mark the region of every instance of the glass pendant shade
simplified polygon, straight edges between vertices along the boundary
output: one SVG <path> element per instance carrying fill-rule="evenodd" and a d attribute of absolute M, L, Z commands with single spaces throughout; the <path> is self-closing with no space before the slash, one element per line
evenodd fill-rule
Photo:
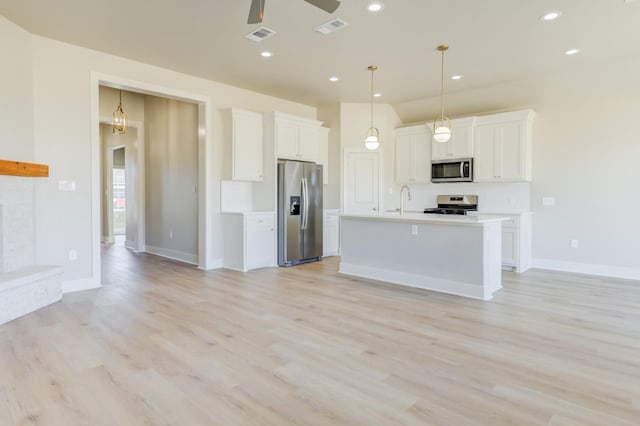
<path fill-rule="evenodd" d="M 379 137 L 376 135 L 370 135 L 366 137 L 365 142 L 365 147 L 369 150 L 377 150 L 380 144 L 379 141 Z"/>
<path fill-rule="evenodd" d="M 447 142 L 451 139 L 452 133 L 452 132 L 450 128 L 443 125 L 443 126 L 436 127 L 434 133 L 433 137 L 436 142 L 444 143 Z"/>
<path fill-rule="evenodd" d="M 126 133 L 126 116 L 123 109 L 122 105 L 121 96 L 121 90 L 120 93 L 120 97 L 119 104 L 115 111 L 113 112 L 112 117 L 112 127 L 113 133 L 124 134 Z"/>

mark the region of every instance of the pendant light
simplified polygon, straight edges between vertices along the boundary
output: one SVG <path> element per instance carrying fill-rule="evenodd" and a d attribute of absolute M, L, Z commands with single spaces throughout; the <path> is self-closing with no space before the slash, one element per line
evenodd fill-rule
<path fill-rule="evenodd" d="M 123 110 L 122 103 L 122 90 L 120 90 L 119 97 L 119 104 L 115 111 L 113 112 L 112 117 L 112 127 L 113 133 L 124 134 L 126 133 L 126 116 Z"/>
<path fill-rule="evenodd" d="M 443 143 L 448 142 L 452 136 L 451 123 L 450 119 L 444 115 L 444 53 L 450 47 L 447 45 L 438 45 L 437 50 L 441 52 L 442 57 L 441 62 L 441 112 L 440 117 L 434 120 L 433 127 L 433 137 L 436 142 Z"/>
<path fill-rule="evenodd" d="M 367 68 L 371 73 L 371 127 L 368 129 L 366 138 L 365 139 L 365 147 L 369 150 L 374 150 L 378 149 L 380 143 L 379 138 L 379 130 L 374 126 L 373 121 L 373 106 L 374 98 L 373 77 L 374 73 L 377 69 L 377 66 L 372 65 Z"/>

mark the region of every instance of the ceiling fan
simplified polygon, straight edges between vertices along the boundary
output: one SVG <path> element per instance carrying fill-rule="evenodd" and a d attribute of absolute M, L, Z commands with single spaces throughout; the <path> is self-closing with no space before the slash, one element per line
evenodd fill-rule
<path fill-rule="evenodd" d="M 264 14 L 264 10 L 265 0 L 252 0 L 247 23 L 252 24 L 261 23 L 263 19 Z M 329 13 L 333 13 L 340 5 L 340 1 L 336 0 L 303 0 Z"/>

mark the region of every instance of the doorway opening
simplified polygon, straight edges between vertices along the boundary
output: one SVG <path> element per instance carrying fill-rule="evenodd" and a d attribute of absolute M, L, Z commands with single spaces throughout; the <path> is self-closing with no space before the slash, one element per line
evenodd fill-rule
<path fill-rule="evenodd" d="M 213 236 L 211 232 L 212 220 L 211 170 L 212 160 L 209 154 L 212 150 L 211 125 L 211 99 L 207 97 L 96 73 L 92 73 L 92 121 L 95 125 L 92 130 L 92 164 L 93 270 L 92 279 L 98 287 L 101 282 L 101 251 L 100 244 L 104 239 L 105 220 L 103 212 L 111 216 L 113 242 L 124 227 L 126 247 L 141 252 L 148 252 L 194 264 L 201 269 L 212 269 L 216 264 L 210 259 Z M 164 104 L 187 103 L 191 108 L 186 121 L 183 114 L 158 118 L 156 127 L 149 129 L 149 123 L 139 117 L 127 118 L 127 134 L 132 133 L 131 148 L 124 143 L 124 183 L 122 183 L 122 168 L 112 168 L 110 173 L 105 173 L 105 167 L 101 164 L 103 158 L 109 158 L 102 143 L 104 133 L 111 132 L 111 113 L 117 104 L 102 96 L 104 88 L 117 92 L 123 89 L 123 106 L 127 114 L 126 91 L 138 96 L 156 98 L 155 105 L 161 110 Z M 188 167 L 182 167 L 189 173 L 176 173 L 171 161 L 184 161 L 184 154 L 189 149 L 167 149 L 163 152 L 149 152 L 146 146 L 160 134 L 174 132 L 176 123 L 193 122 L 192 134 L 194 138 L 189 153 L 191 161 Z M 173 212 L 150 204 L 154 198 L 165 200 L 165 205 L 186 206 L 183 211 Z M 188 250 L 163 247 L 167 241 L 176 240 L 186 238 L 190 243 L 179 243 L 194 249 Z M 161 171 L 151 177 L 147 169 L 156 157 L 163 159 L 164 163 L 155 169 Z M 177 224 L 175 230 L 162 226 L 169 215 Z M 149 229 L 159 236 L 159 244 L 150 243 Z M 158 184 L 170 185 L 170 194 L 157 189 Z M 191 236 L 187 224 L 194 225 Z M 109 177 L 110 184 L 106 185 L 105 175 Z M 159 123 L 167 123 L 162 130 Z M 154 143 L 154 148 L 162 145 Z M 123 146 L 114 146 L 117 150 Z"/>

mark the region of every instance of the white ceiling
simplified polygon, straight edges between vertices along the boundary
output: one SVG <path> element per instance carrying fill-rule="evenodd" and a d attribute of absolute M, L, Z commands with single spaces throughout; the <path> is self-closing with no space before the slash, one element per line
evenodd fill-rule
<path fill-rule="evenodd" d="M 446 93 L 475 90 L 503 82 L 523 80 L 624 57 L 640 55 L 640 1 L 627 3 L 620 0 L 386 0 L 384 10 L 376 15 L 365 10 L 369 0 L 344 0 L 333 16 L 301 0 L 266 0 L 264 25 L 278 33 L 259 44 L 243 37 L 261 26 L 246 24 L 250 0 L 112 0 L 108 1 L 76 0 L 1 0 L 0 13 L 32 33 L 186 73 L 313 105 L 341 102 L 368 102 L 370 78 L 367 65 L 378 65 L 375 86 L 383 95 L 379 102 L 394 104 L 439 95 L 440 57 L 434 47 L 444 42 L 451 46 L 445 60 L 446 76 L 461 74 L 465 77 L 457 82 L 446 79 Z M 347 21 L 350 26 L 329 35 L 321 35 L 312 29 L 334 17 Z M 552 22 L 542 22 L 539 16 L 550 10 L 561 10 L 562 18 Z M 569 57 L 562 53 L 573 46 L 582 49 L 580 54 Z M 275 55 L 267 60 L 258 55 L 265 48 Z M 340 77 L 338 84 L 327 81 L 332 74 Z"/>

